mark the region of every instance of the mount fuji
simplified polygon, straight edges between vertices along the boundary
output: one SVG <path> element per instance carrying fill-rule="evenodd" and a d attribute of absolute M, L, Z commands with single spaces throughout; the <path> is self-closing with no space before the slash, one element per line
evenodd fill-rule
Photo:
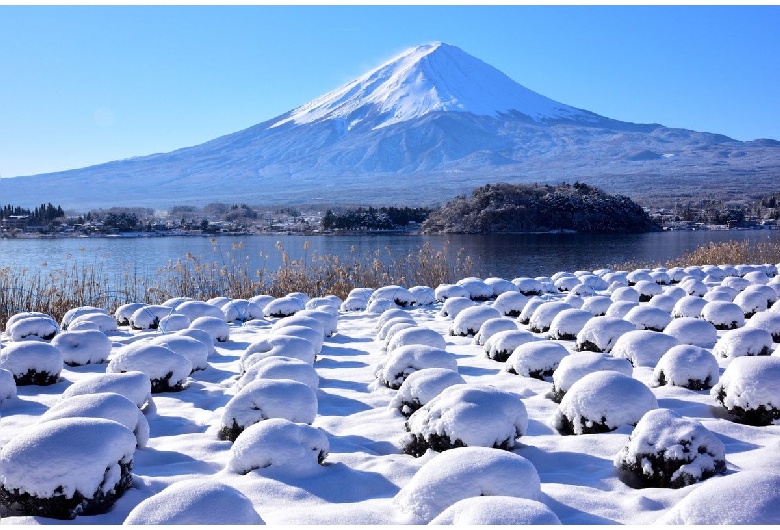
<path fill-rule="evenodd" d="M 196 146 L 78 169 L 2 180 L 4 201 L 22 205 L 50 202 L 77 209 L 118 206 L 165 207 L 223 202 L 271 205 L 337 204 L 418 206 L 439 204 L 481 185 L 494 182 L 531 183 L 583 182 L 642 201 L 670 201 L 682 198 L 714 197 L 742 198 L 776 191 L 780 168 L 780 142 L 772 140 L 737 141 L 722 135 L 614 120 L 560 103 L 527 89 L 493 67 L 449 44 L 433 43 L 411 49 L 348 84 L 273 119 Z"/>

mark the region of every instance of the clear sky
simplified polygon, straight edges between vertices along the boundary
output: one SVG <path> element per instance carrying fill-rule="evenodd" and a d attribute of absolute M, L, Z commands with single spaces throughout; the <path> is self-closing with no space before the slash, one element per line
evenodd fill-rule
<path fill-rule="evenodd" d="M 491 6 L 147 6 L 0 6 L 0 176 L 8 177 L 56 171 L 195 145 L 275 117 L 353 79 L 410 47 L 434 41 L 450 43 L 490 64 L 528 88 L 560 102 L 620 120 L 664 125 L 724 134 L 736 139 L 780 138 L 780 6 Z"/>

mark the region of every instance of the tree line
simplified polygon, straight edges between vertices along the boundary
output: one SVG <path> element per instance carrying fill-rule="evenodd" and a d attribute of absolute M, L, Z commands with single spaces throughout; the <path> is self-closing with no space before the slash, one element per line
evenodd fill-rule
<path fill-rule="evenodd" d="M 428 208 L 393 207 L 369 208 L 359 207 L 338 212 L 328 209 L 322 219 L 321 225 L 324 230 L 387 230 L 400 229 L 408 226 L 410 222 L 421 223 L 429 216 L 432 210 Z"/>

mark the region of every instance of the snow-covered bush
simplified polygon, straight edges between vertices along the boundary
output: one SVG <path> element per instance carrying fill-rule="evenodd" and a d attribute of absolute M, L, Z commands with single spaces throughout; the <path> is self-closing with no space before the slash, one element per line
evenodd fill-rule
<path fill-rule="evenodd" d="M 409 375 L 416 371 L 427 368 L 444 368 L 457 371 L 457 362 L 454 356 L 442 349 L 426 345 L 407 345 L 396 348 L 389 352 L 386 360 L 377 366 L 375 373 L 379 382 L 383 385 L 393 389 L 398 389 Z"/>
<path fill-rule="evenodd" d="M 200 341 L 194 338 L 177 335 L 163 335 L 150 340 L 148 343 L 165 347 L 189 360 L 192 366 L 192 372 L 204 370 L 209 366 L 207 361 L 208 353 L 207 347 Z"/>
<path fill-rule="evenodd" d="M 252 501 L 236 489 L 221 482 L 209 478 L 177 481 L 160 492 L 142 501 L 132 509 L 124 521 L 123 525 L 208 525 L 212 526 L 225 525 L 263 525 L 264 521 L 255 511 Z"/>
<path fill-rule="evenodd" d="M 12 399 L 17 396 L 17 387 L 12 372 L 6 369 L 0 368 L 0 405 L 3 401 Z"/>
<path fill-rule="evenodd" d="M 714 325 L 717 330 L 728 330 L 738 328 L 743 326 L 745 322 L 743 311 L 737 304 L 725 301 L 708 301 L 706 305 L 702 308 L 701 315 L 702 319 Z"/>
<path fill-rule="evenodd" d="M 243 372 L 247 370 L 252 364 L 264 358 L 275 356 L 281 356 L 295 358 L 299 359 L 309 364 L 313 364 L 316 358 L 316 353 L 315 346 L 309 341 L 302 337 L 272 334 L 250 344 L 244 351 L 240 360 L 240 367 Z"/>
<path fill-rule="evenodd" d="M 173 333 L 184 329 L 188 329 L 191 324 L 191 321 L 189 317 L 185 315 L 176 313 L 173 313 L 160 318 L 158 325 L 159 330 L 163 333 Z"/>
<path fill-rule="evenodd" d="M 512 282 L 518 289 L 518 291 L 526 296 L 541 295 L 545 290 L 541 282 L 533 278 L 520 277 L 512 280 Z"/>
<path fill-rule="evenodd" d="M 527 331 L 516 329 L 496 333 L 485 343 L 484 347 L 487 357 L 498 362 L 505 362 L 515 349 L 520 345 L 538 340 L 536 336 Z"/>
<path fill-rule="evenodd" d="M 670 335 L 655 331 L 649 330 L 635 330 L 622 335 L 616 342 L 610 353 L 614 357 L 627 359 L 634 367 L 643 366 L 654 368 L 663 355 L 671 348 L 680 344 L 680 341 Z"/>
<path fill-rule="evenodd" d="M 638 302 L 622 301 L 613 302 L 607 310 L 604 316 L 616 318 L 623 318 L 632 308 L 640 306 Z M 655 298 L 660 298 L 660 296 Z M 649 303 L 652 304 L 652 301 Z"/>
<path fill-rule="evenodd" d="M 530 341 L 516 347 L 506 361 L 505 371 L 522 376 L 545 380 L 551 377 L 562 361 L 570 353 L 560 343 L 545 341 Z"/>
<path fill-rule="evenodd" d="M 439 316 L 453 319 L 462 311 L 467 308 L 475 307 L 476 303 L 469 298 L 459 297 L 450 297 L 445 300 L 438 314 Z"/>
<path fill-rule="evenodd" d="M 673 318 L 699 318 L 701 314 L 701 311 L 708 302 L 701 297 L 686 295 L 678 300 L 674 306 L 671 313 Z"/>
<path fill-rule="evenodd" d="M 401 347 L 413 345 L 424 345 L 443 350 L 446 348 L 446 342 L 442 335 L 436 331 L 425 327 L 420 326 L 402 329 L 393 335 L 388 342 L 387 348 L 388 354 Z"/>
<path fill-rule="evenodd" d="M 416 327 L 417 324 L 413 317 L 406 315 L 391 318 L 382 323 L 377 332 L 376 340 L 386 340 L 389 332 L 395 325 L 400 324 L 407 325 L 404 327 Z"/>
<path fill-rule="evenodd" d="M 754 315 L 748 320 L 745 326 L 749 328 L 762 329 L 770 333 L 775 343 L 780 343 L 780 313 L 772 311 L 765 311 Z"/>
<path fill-rule="evenodd" d="M 503 315 L 517 318 L 528 301 L 528 297 L 519 292 L 508 291 L 498 295 L 492 305 L 495 308 Z"/>
<path fill-rule="evenodd" d="M 653 386 L 662 386 L 666 384 L 688 388 L 692 390 L 707 390 L 718 380 L 719 372 L 719 366 L 714 355 L 704 348 L 684 344 L 671 347 L 660 359 L 653 372 Z"/>
<path fill-rule="evenodd" d="M 600 295 L 596 295 L 585 298 L 580 308 L 589 312 L 594 316 L 604 316 L 613 303 L 613 302 L 609 297 Z"/>
<path fill-rule="evenodd" d="M 456 384 L 465 384 L 463 377 L 454 370 L 445 368 L 426 368 L 415 371 L 407 376 L 390 402 L 389 407 L 397 410 L 404 416 L 408 418 L 413 413 L 447 388 Z"/>
<path fill-rule="evenodd" d="M 660 285 L 668 285 L 671 283 L 671 279 L 667 273 L 663 270 L 654 270 L 649 273 L 651 279 Z"/>
<path fill-rule="evenodd" d="M 465 287 L 455 284 L 441 284 L 435 288 L 434 292 L 436 300 L 443 303 L 448 299 L 457 297 L 470 299 L 470 293 Z"/>
<path fill-rule="evenodd" d="M 46 386 L 57 382 L 63 367 L 63 355 L 57 347 L 45 342 L 23 342 L 11 342 L 0 349 L 0 368 L 6 369 L 12 373 L 17 386 L 35 385 Z"/>
<path fill-rule="evenodd" d="M 510 281 L 503 278 L 493 277 L 489 277 L 484 280 L 485 284 L 491 287 L 493 291 L 493 295 L 496 297 L 508 292 L 519 292 L 517 286 Z"/>
<path fill-rule="evenodd" d="M 142 308 L 148 304 L 142 303 L 130 303 L 121 305 L 116 309 L 114 313 L 114 317 L 116 321 L 118 326 L 125 326 L 130 325 L 130 321 L 133 314 L 138 310 Z"/>
<path fill-rule="evenodd" d="M 683 344 L 687 344 L 697 346 L 704 348 L 712 348 L 717 340 L 717 330 L 710 322 L 690 317 L 682 317 L 674 319 L 662 332 L 677 338 Z"/>
<path fill-rule="evenodd" d="M 431 287 L 425 286 L 414 286 L 408 289 L 414 298 L 413 305 L 416 306 L 428 306 L 436 303 L 435 291 Z"/>
<path fill-rule="evenodd" d="M 561 401 L 553 418 L 554 427 L 562 434 L 580 434 L 602 433 L 612 431 L 624 425 L 636 425 L 642 417 L 650 410 L 658 408 L 658 403 L 652 391 L 639 381 L 628 375 L 610 370 L 594 372 L 583 377 L 573 384 Z"/>
<path fill-rule="evenodd" d="M 528 424 L 528 416 L 525 406 L 517 394 L 501 390 L 487 385 L 466 384 L 447 387 L 438 395 L 412 414 L 406 422 L 406 427 L 409 433 L 402 449 L 405 453 L 417 457 L 422 456 L 429 449 L 440 452 L 459 447 L 490 447 L 509 450 L 514 448 L 517 439 L 526 432 Z"/>
<path fill-rule="evenodd" d="M 214 344 L 214 340 L 210 334 L 206 330 L 192 328 L 188 328 L 175 332 L 175 335 L 193 338 L 201 342 L 207 348 L 207 356 L 215 355 L 216 351 Z"/>
<path fill-rule="evenodd" d="M 126 427 L 135 435 L 138 448 L 144 448 L 149 440 L 149 425 L 145 416 L 134 402 L 119 394 L 111 392 L 75 395 L 59 401 L 40 416 L 39 423 L 57 420 L 63 418 L 99 418 L 116 421 Z"/>
<path fill-rule="evenodd" d="M 589 320 L 595 316 L 589 310 L 570 308 L 564 309 L 557 314 L 552 320 L 549 327 L 549 338 L 559 340 L 574 340 L 578 334 Z"/>
<path fill-rule="evenodd" d="M 652 276 L 650 275 L 651 269 L 636 269 L 627 273 L 626 277 L 630 285 L 634 285 L 641 281 L 652 281 Z"/>
<path fill-rule="evenodd" d="M 369 304 L 376 300 L 390 300 L 400 307 L 410 307 L 415 301 L 414 295 L 406 288 L 396 285 L 391 285 L 378 288 L 372 294 L 369 300 Z"/>
<path fill-rule="evenodd" d="M 562 399 L 575 383 L 589 374 L 599 371 L 614 371 L 630 377 L 634 371 L 631 365 L 626 359 L 613 357 L 607 354 L 594 352 L 585 352 L 563 357 L 552 375 L 553 384 L 551 394 L 553 401 L 560 403 Z"/>
<path fill-rule="evenodd" d="M 774 290 L 770 287 L 763 285 L 751 285 L 746 288 L 735 296 L 733 303 L 739 306 L 743 311 L 745 318 L 750 318 L 756 314 L 767 310 L 776 300 L 777 296 Z"/>
<path fill-rule="evenodd" d="M 638 329 L 645 329 L 655 331 L 663 331 L 672 320 L 672 318 L 669 313 L 657 308 L 646 305 L 640 305 L 630 310 L 623 318 L 625 320 L 631 323 Z"/>
<path fill-rule="evenodd" d="M 560 520 L 551 509 L 544 504 L 534 500 L 505 496 L 478 496 L 460 500 L 442 512 L 428 524 L 433 525 L 554 525 L 561 525 Z"/>
<path fill-rule="evenodd" d="M 680 267 L 674 267 L 667 270 L 667 274 L 670 278 L 672 284 L 679 283 L 686 275 L 685 270 Z"/>
<path fill-rule="evenodd" d="M 336 315 L 343 301 L 338 296 L 331 294 L 313 298 L 306 303 L 305 309 L 312 309 L 331 308 L 336 311 Z"/>
<path fill-rule="evenodd" d="M 678 502 L 659 519 L 656 524 L 674 524 L 697 525 L 704 527 L 732 525 L 780 525 L 780 511 L 776 510 L 780 502 L 780 474 L 774 469 L 762 469 L 760 470 L 746 470 L 720 477 L 714 477 L 697 487 Z M 713 502 L 713 499 L 723 499 L 725 502 Z"/>
<path fill-rule="evenodd" d="M 744 274 L 743 278 L 749 281 L 753 284 L 760 285 L 766 285 L 770 280 L 765 271 L 761 270 L 755 270 Z"/>
<path fill-rule="evenodd" d="M 340 311 L 347 312 L 351 312 L 364 311 L 368 305 L 368 301 L 374 289 L 369 288 L 355 288 L 349 293 L 347 297 L 340 306 Z"/>
<path fill-rule="evenodd" d="M 392 319 L 399 318 L 405 319 L 414 323 L 414 319 L 411 314 L 407 311 L 403 309 L 398 308 L 394 308 L 380 314 L 376 321 L 375 329 L 378 333 L 382 328 L 388 321 Z"/>
<path fill-rule="evenodd" d="M 500 317 L 502 315 L 495 308 L 483 305 L 476 306 L 467 308 L 458 313 L 449 329 L 449 334 L 455 336 L 467 336 L 476 334 L 484 322 L 491 319 Z"/>
<path fill-rule="evenodd" d="M 570 293 L 560 300 L 570 305 L 570 307 L 579 309 L 583 306 L 585 299 L 593 296 L 588 294 L 586 297 L 578 295 L 573 293 Z"/>
<path fill-rule="evenodd" d="M 703 298 L 708 301 L 723 301 L 732 302 L 738 293 L 735 289 L 721 285 L 717 285 L 708 291 Z"/>
<path fill-rule="evenodd" d="M 713 354 L 717 357 L 723 357 L 727 358 L 745 356 L 770 355 L 772 352 L 773 341 L 770 333 L 764 329 L 744 327 L 724 332 L 720 337 L 713 348 Z"/>
<path fill-rule="evenodd" d="M 690 278 L 683 281 L 679 284 L 679 287 L 685 290 L 686 294 L 690 296 L 702 297 L 708 292 L 708 287 L 701 280 Z"/>
<path fill-rule="evenodd" d="M 575 287 L 582 284 L 576 276 L 572 275 L 568 275 L 566 276 L 562 276 L 555 280 L 554 284 L 557 290 L 561 292 L 566 292 L 571 291 Z"/>
<path fill-rule="evenodd" d="M 94 313 L 108 315 L 108 312 L 104 309 L 92 306 L 78 306 L 70 309 L 64 314 L 60 322 L 60 328 L 64 331 L 68 329 L 69 325 L 74 318 L 78 316 Z"/>
<path fill-rule="evenodd" d="M 226 342 L 229 340 L 230 332 L 230 328 L 226 321 L 222 318 L 207 316 L 195 318 L 191 323 L 189 328 L 194 329 L 200 329 L 209 333 L 214 341 L 219 342 Z"/>
<path fill-rule="evenodd" d="M 275 317 L 280 318 L 290 316 L 306 308 L 304 303 L 300 299 L 288 296 L 278 298 L 268 303 L 263 309 L 263 315 L 266 317 Z"/>
<path fill-rule="evenodd" d="M 272 418 L 283 418 L 295 423 L 302 423 L 311 424 L 316 416 L 318 404 L 317 395 L 309 386 L 303 383 L 286 379 L 256 379 L 245 386 L 233 396 L 226 405 L 222 415 L 220 434 L 220 438 L 233 441 L 248 427 L 258 422 Z"/>
<path fill-rule="evenodd" d="M 750 281 L 740 277 L 727 277 L 722 281 L 721 285 L 732 288 L 739 292 L 740 292 L 752 284 Z"/>
<path fill-rule="evenodd" d="M 475 301 L 486 301 L 491 299 L 495 296 L 492 287 L 484 282 L 481 278 L 470 277 L 459 280 L 456 284 L 466 289 L 469 293 L 470 298 Z"/>
<path fill-rule="evenodd" d="M 525 305 L 521 311 L 520 316 L 516 319 L 521 323 L 526 325 L 528 324 L 533 313 L 540 305 L 548 301 L 548 299 L 537 296 L 530 297 Z"/>
<path fill-rule="evenodd" d="M 181 296 L 182 297 L 175 297 L 164 301 L 161 305 L 171 308 L 175 308 L 185 302 L 190 301 L 194 298 Z M 213 298 L 207 302 L 212 303 Z"/>
<path fill-rule="evenodd" d="M 605 291 L 609 288 L 609 283 L 596 274 L 591 273 L 588 273 L 577 276 L 582 284 L 594 290 L 592 291 Z"/>
<path fill-rule="evenodd" d="M 259 379 L 287 379 L 304 383 L 316 392 L 319 386 L 319 377 L 316 370 L 311 364 L 296 358 L 281 356 L 272 356 L 260 359 L 250 365 L 236 383 L 235 387 L 238 391 L 243 388 L 252 381 Z"/>
<path fill-rule="evenodd" d="M 639 294 L 639 302 L 648 302 L 655 296 L 663 294 L 663 288 L 651 279 L 646 280 L 639 280 L 633 287 Z"/>
<path fill-rule="evenodd" d="M 225 320 L 225 315 L 220 307 L 206 302 L 195 300 L 187 300 L 180 304 L 174 306 L 176 314 L 177 313 L 185 315 L 192 321 L 202 317 L 213 317 Z"/>
<path fill-rule="evenodd" d="M 22 341 L 29 338 L 40 340 L 50 340 L 59 332 L 59 328 L 55 320 L 47 314 L 35 312 L 24 312 L 13 315 L 6 323 L 6 333 L 11 341 Z"/>
<path fill-rule="evenodd" d="M 88 312 L 90 313 L 75 314 L 71 320 L 70 320 L 68 329 L 71 330 L 79 329 L 79 326 L 89 323 L 95 324 L 100 331 L 104 333 L 110 333 L 117 330 L 117 321 L 111 316 L 104 312 Z"/>
<path fill-rule="evenodd" d="M 146 343 L 134 343 L 119 348 L 112 357 L 106 369 L 106 373 L 120 373 L 132 371 L 139 371 L 145 373 L 150 379 L 152 393 L 183 391 L 188 376 L 192 371 L 192 364 L 190 360 L 165 347 Z"/>
<path fill-rule="evenodd" d="M 575 349 L 579 351 L 609 352 L 618 338 L 623 334 L 637 329 L 635 325 L 623 319 L 613 317 L 602 316 L 598 317 L 594 317 L 587 322 L 577 336 L 576 340 Z"/>
<path fill-rule="evenodd" d="M 298 314 L 288 317 L 282 318 L 274 323 L 271 329 L 271 333 L 274 333 L 287 326 L 305 326 L 316 330 L 324 337 L 330 334 L 326 332 L 331 330 L 326 328 L 326 321 L 330 323 L 331 316 L 326 313 L 321 313 L 316 316 L 301 314 L 306 310 L 302 310 Z"/>
<path fill-rule="evenodd" d="M 221 307 L 225 320 L 229 322 L 244 322 L 263 318 L 263 313 L 264 305 L 262 308 L 259 304 L 243 299 L 234 299 L 228 301 Z"/>
<path fill-rule="evenodd" d="M 52 340 L 51 344 L 59 349 L 62 354 L 63 362 L 70 366 L 77 366 L 91 364 L 97 364 L 105 362 L 108 358 L 112 349 L 112 344 L 109 338 L 102 332 L 98 330 L 77 330 L 75 331 L 65 331 L 55 336 Z"/>
<path fill-rule="evenodd" d="M 657 308 L 662 310 L 668 314 L 671 314 L 676 304 L 679 299 L 675 297 L 665 293 L 660 295 L 655 296 L 646 304 L 650 307 Z"/>
<path fill-rule="evenodd" d="M 271 468 L 283 470 L 289 474 L 306 474 L 323 463 L 330 450 L 329 440 L 322 430 L 311 425 L 294 423 L 282 418 L 270 418 L 248 427 L 239 435 L 232 446 L 227 468 L 234 473 L 246 474 L 254 470 Z"/>
<path fill-rule="evenodd" d="M 146 330 L 157 329 L 159 324 L 160 319 L 173 313 L 173 308 L 161 305 L 143 305 L 131 314 L 129 321 L 131 328 L 137 330 Z"/>
<path fill-rule="evenodd" d="M 415 517 L 419 523 L 426 523 L 460 500 L 473 497 L 506 496 L 537 500 L 541 492 L 539 475 L 531 462 L 523 457 L 511 452 L 482 447 L 461 447 L 444 452 L 427 461 L 395 496 L 394 502 L 402 511 Z"/>
<path fill-rule="evenodd" d="M 314 351 L 315 355 L 321 352 L 324 340 L 323 335 L 316 329 L 310 327 L 292 324 L 294 325 L 283 326 L 274 331 L 272 331 L 270 336 L 289 336 L 303 338 L 311 343 L 314 347 Z"/>
<path fill-rule="evenodd" d="M 670 409 L 655 409 L 647 412 L 637 424 L 627 443 L 614 458 L 615 467 L 626 473 L 642 487 L 681 488 L 704 480 L 717 474 L 723 474 L 726 470 L 725 446 L 716 436 L 697 421 L 682 417 Z"/>
<path fill-rule="evenodd" d="M 780 419 L 780 358 L 772 356 L 761 356 L 751 357 L 746 356 L 735 358 L 731 361 L 718 382 L 710 391 L 710 395 L 715 399 L 741 422 L 750 425 L 760 426 L 769 425 L 776 420 Z"/>
<path fill-rule="evenodd" d="M 558 313 L 566 309 L 571 309 L 570 305 L 564 302 L 558 301 L 548 301 L 541 304 L 534 310 L 529 319 L 528 325 L 530 330 L 537 333 L 543 333 L 548 331 L 552 321 Z"/>
<path fill-rule="evenodd" d="M 483 347 L 491 337 L 497 333 L 503 331 L 511 331 L 519 329 L 516 320 L 506 317 L 498 317 L 485 321 L 474 338 L 474 343 Z"/>
<path fill-rule="evenodd" d="M 384 339 L 385 343 L 383 349 L 387 351 L 387 346 L 396 334 L 403 330 L 413 328 L 418 328 L 419 326 L 415 323 L 407 321 L 402 321 L 398 322 L 389 322 L 386 330 L 384 334 Z"/>
<path fill-rule="evenodd" d="M 370 314 L 381 314 L 386 311 L 400 307 L 392 300 L 381 298 L 371 300 L 365 310 L 365 313 Z"/>
<path fill-rule="evenodd" d="M 107 511 L 130 486 L 133 479 L 131 472 L 137 439 L 130 430 L 115 421 L 95 418 L 64 418 L 28 427 L 11 439 L 0 451 L 0 504 L 10 510 L 18 510 L 21 515 L 46 517 L 58 519 L 72 519 L 81 514 L 88 515 Z"/>
<path fill-rule="evenodd" d="M 81 395 L 88 395 L 107 392 L 119 394 L 125 397 L 135 404 L 143 412 L 148 412 L 154 409 L 154 404 L 151 394 L 151 380 L 145 373 L 137 371 L 130 371 L 122 373 L 107 373 L 94 375 L 81 379 L 67 388 L 62 395 L 62 400 Z"/>

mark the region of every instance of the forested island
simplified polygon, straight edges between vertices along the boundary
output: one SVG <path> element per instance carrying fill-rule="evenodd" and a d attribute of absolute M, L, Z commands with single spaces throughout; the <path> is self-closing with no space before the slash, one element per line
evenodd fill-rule
<path fill-rule="evenodd" d="M 557 185 L 523 185 L 503 183 L 485 185 L 474 190 L 470 196 L 461 195 L 431 213 L 422 226 L 422 232 L 427 234 L 446 233 L 504 233 L 569 231 L 599 233 L 638 233 L 662 230 L 642 208 L 626 196 L 608 194 L 595 187 L 577 182 L 573 184 L 564 183 Z"/>

